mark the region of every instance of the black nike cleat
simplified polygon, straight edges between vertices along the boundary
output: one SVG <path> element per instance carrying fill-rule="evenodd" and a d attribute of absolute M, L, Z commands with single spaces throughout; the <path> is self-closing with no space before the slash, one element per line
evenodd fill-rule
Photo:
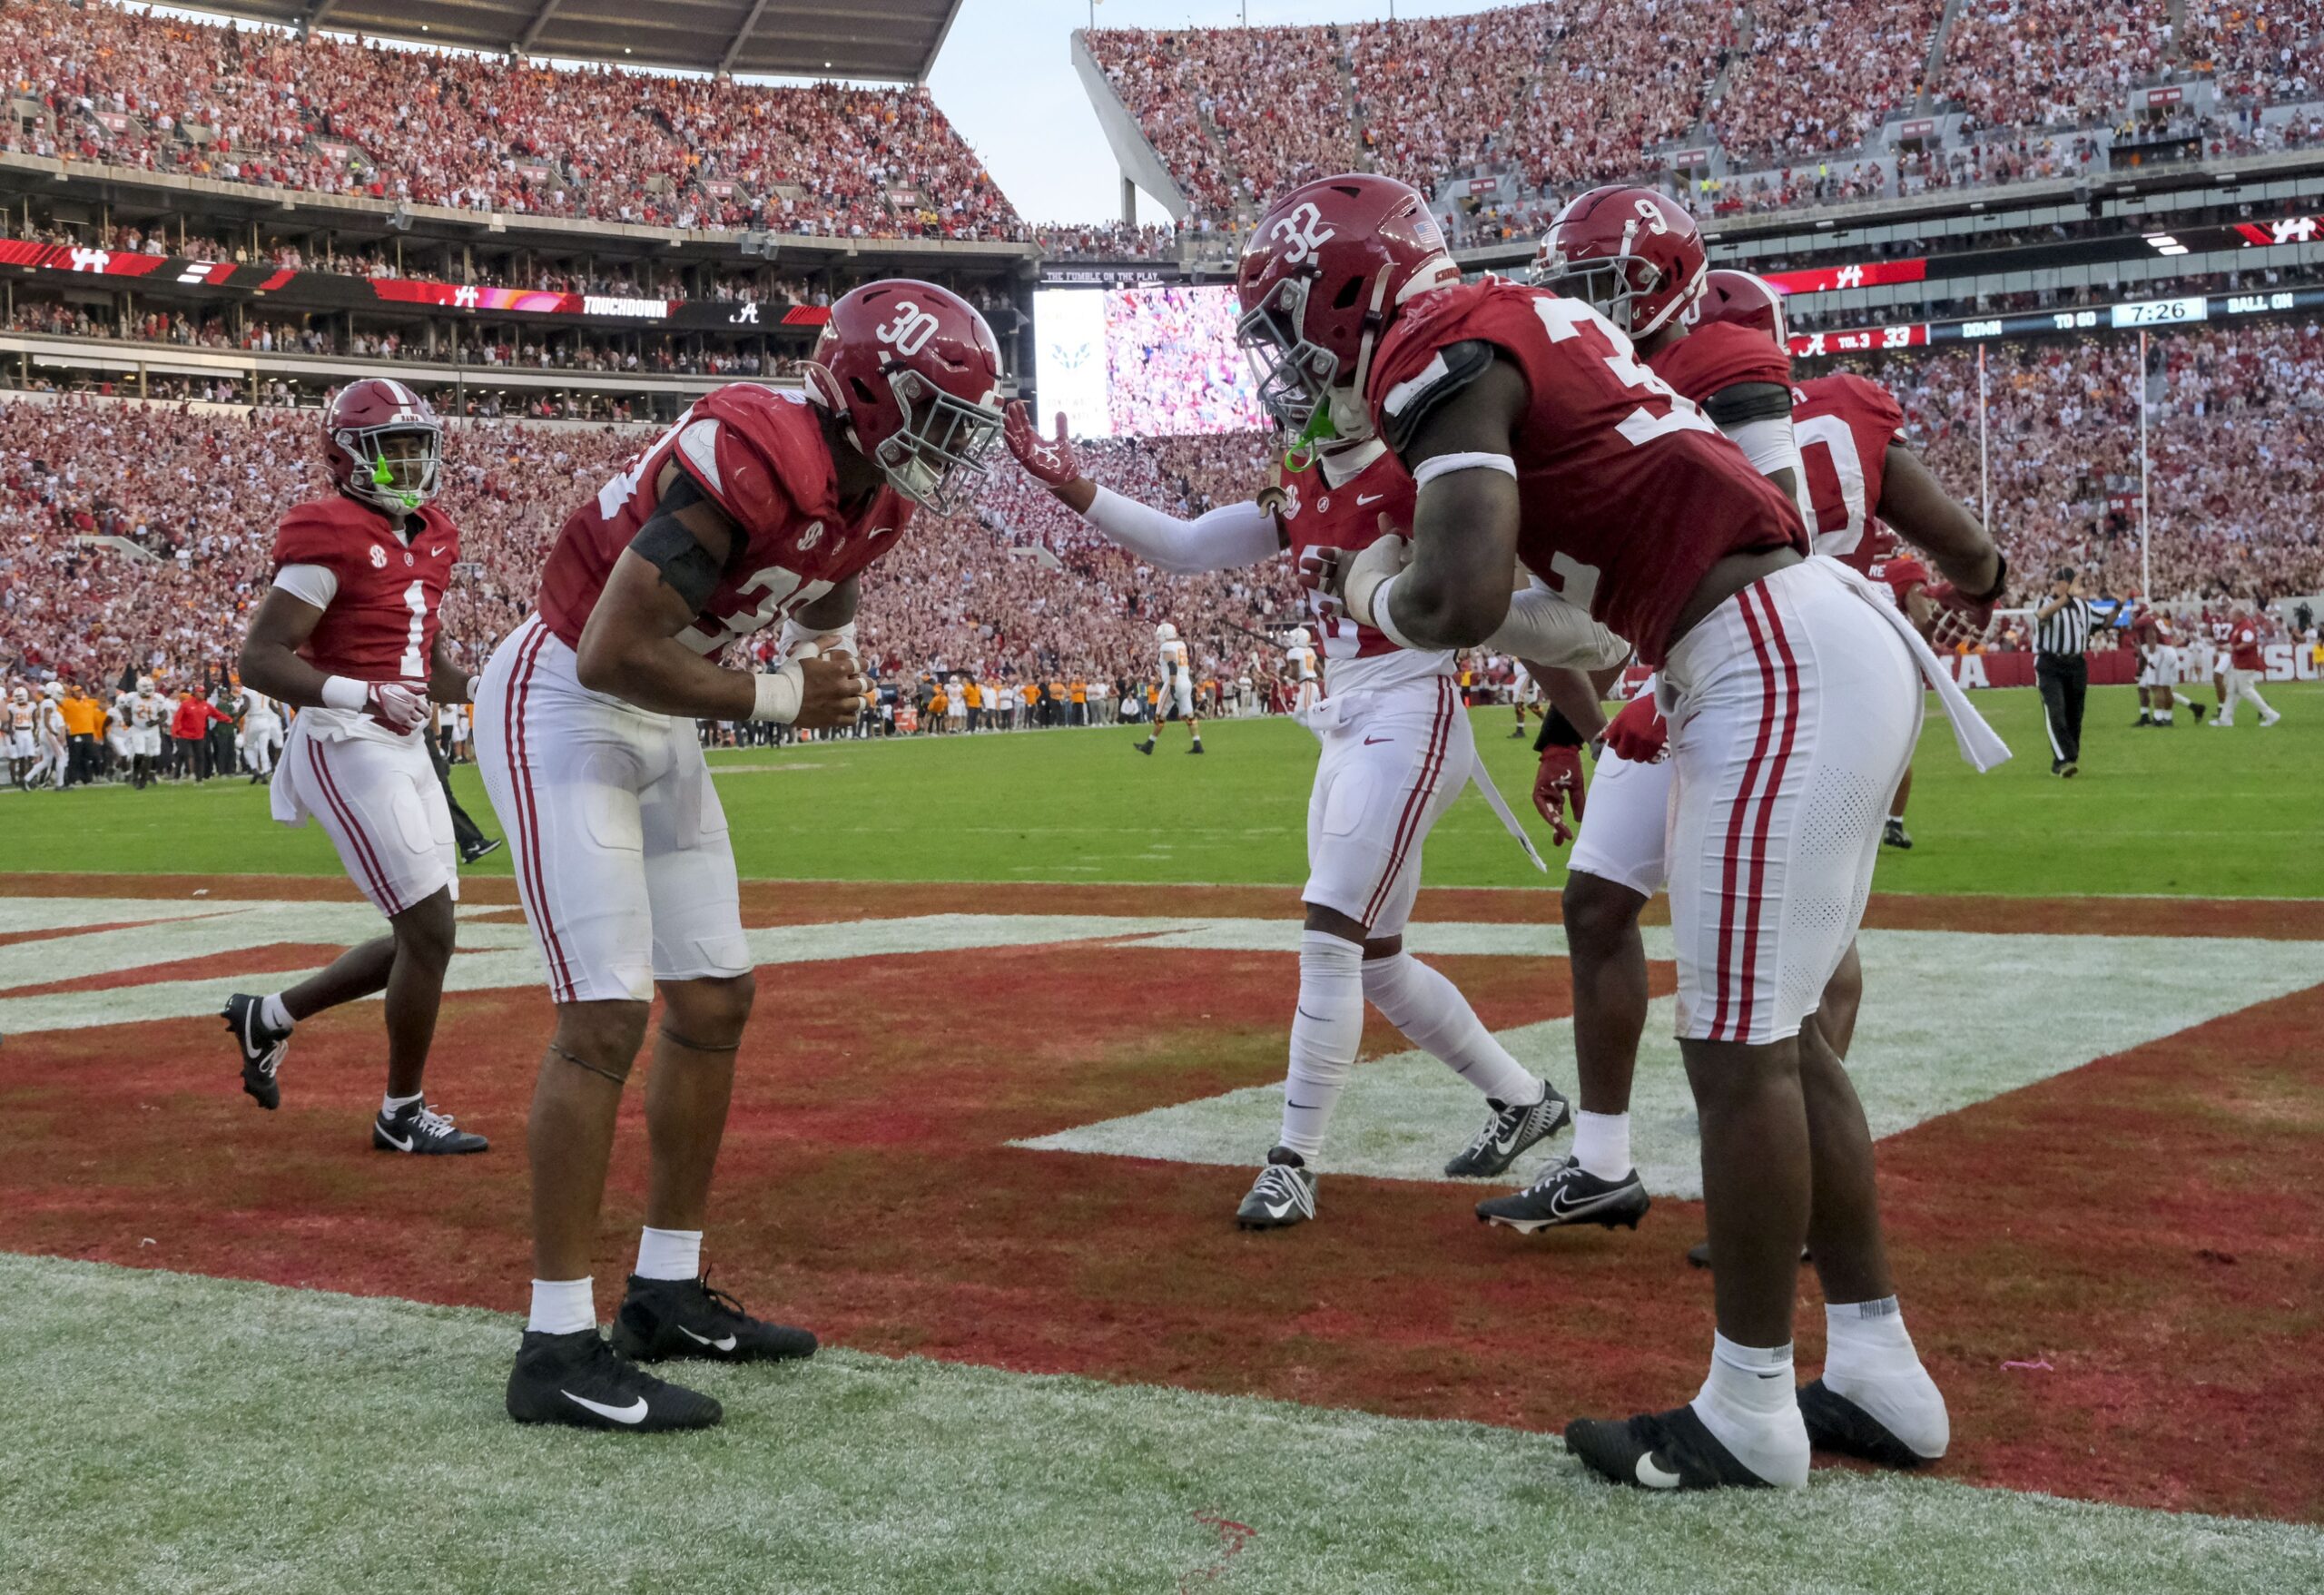
<path fill-rule="evenodd" d="M 817 1338 L 809 1331 L 752 1318 L 734 1297 L 708 1286 L 704 1276 L 692 1280 L 660 1280 L 629 1276 L 627 1294 L 611 1328 L 611 1343 L 623 1355 L 643 1363 L 683 1357 L 729 1363 L 775 1361 L 808 1357 L 818 1348 Z"/>
<path fill-rule="evenodd" d="M 1199 755 L 1205 753 L 1204 746 L 1197 741 L 1187 750 L 1190 754 Z"/>
<path fill-rule="evenodd" d="M 1798 1389 L 1798 1403 L 1813 1448 L 1836 1452 L 1890 1468 L 1908 1471 L 1920 1469 L 1940 1460 L 1942 1456 L 1923 1456 L 1861 1406 L 1832 1390 L 1819 1378 Z"/>
<path fill-rule="evenodd" d="M 1305 1167 L 1303 1157 L 1286 1147 L 1273 1147 L 1251 1190 L 1240 1203 L 1236 1215 L 1237 1226 L 1245 1229 L 1268 1229 L 1291 1226 L 1315 1218 L 1315 1174 Z"/>
<path fill-rule="evenodd" d="M 1527 1151 L 1571 1122 L 1571 1104 L 1562 1096 L 1547 1087 L 1540 1103 L 1514 1108 L 1488 1098 L 1489 1117 L 1476 1137 L 1443 1167 L 1445 1175 L 1452 1177 L 1479 1177 L 1501 1175 Z"/>
<path fill-rule="evenodd" d="M 1915 843 L 1900 817 L 1889 816 L 1885 822 L 1881 841 L 1883 846 L 1905 851 L 1911 850 Z"/>
<path fill-rule="evenodd" d="M 2205 715 L 2209 711 L 2206 705 L 2191 701 L 2189 706 L 2193 721 L 2197 724 L 2201 724 Z"/>
<path fill-rule="evenodd" d="M 1530 1187 L 1478 1203 L 1475 1211 L 1480 1221 L 1529 1233 L 1552 1226 L 1595 1224 L 1610 1228 L 1621 1225 L 1634 1230 L 1652 1205 L 1635 1167 L 1622 1181 L 1609 1181 L 1582 1169 L 1576 1159 L 1570 1157 L 1548 1166 Z"/>
<path fill-rule="evenodd" d="M 1149 757 L 1153 753 L 1155 744 L 1153 739 L 1149 738 L 1135 745 L 1136 751 Z"/>
<path fill-rule="evenodd" d="M 722 1404 L 712 1396 L 658 1380 L 616 1351 L 595 1327 L 569 1334 L 526 1331 L 507 1387 L 506 1404 L 510 1417 L 520 1423 L 555 1423 L 586 1429 L 640 1433 L 707 1428 L 723 1421 Z"/>
<path fill-rule="evenodd" d="M 1770 1488 L 1771 1482 L 1752 1472 L 1715 1437 L 1689 1405 L 1658 1414 L 1640 1414 L 1626 1421 L 1581 1419 L 1568 1424 L 1563 1436 L 1570 1452 L 1591 1470 L 1612 1482 L 1656 1491 L 1701 1490 L 1731 1487 Z"/>
<path fill-rule="evenodd" d="M 263 998 L 237 993 L 230 998 L 222 1012 L 228 1029 L 232 1032 L 241 1058 L 241 1087 L 263 1109 L 277 1109 L 281 1098 L 278 1072 L 292 1031 L 268 1027 L 262 1017 Z"/>
<path fill-rule="evenodd" d="M 486 1137 L 457 1129 L 451 1117 L 421 1103 L 413 1103 L 391 1117 L 383 1111 L 375 1119 L 372 1130 L 373 1149 L 416 1155 L 462 1155 L 486 1152 L 489 1144 Z"/>
<path fill-rule="evenodd" d="M 502 839 L 487 837 L 471 847 L 462 849 L 460 855 L 463 863 L 473 864 L 500 850 L 505 844 Z"/>

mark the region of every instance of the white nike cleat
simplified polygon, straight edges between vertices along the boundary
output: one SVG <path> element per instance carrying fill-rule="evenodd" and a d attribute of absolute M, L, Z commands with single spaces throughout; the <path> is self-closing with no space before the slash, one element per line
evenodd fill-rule
<path fill-rule="evenodd" d="M 1315 1219 L 1316 1175 L 1305 1167 L 1302 1157 L 1286 1147 L 1273 1147 L 1251 1190 L 1238 1206 L 1236 1216 L 1238 1226 L 1246 1229 L 1267 1229 L 1288 1226 Z"/>

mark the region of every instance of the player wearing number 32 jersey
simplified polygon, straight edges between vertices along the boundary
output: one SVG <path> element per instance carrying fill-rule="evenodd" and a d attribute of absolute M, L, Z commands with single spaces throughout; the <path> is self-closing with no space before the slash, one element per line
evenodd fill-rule
<path fill-rule="evenodd" d="M 1843 1067 L 1806 1019 L 1856 932 L 1878 843 L 1880 802 L 1903 773 L 1920 721 L 1923 682 L 1942 674 L 1899 615 L 1857 574 L 1809 556 L 1799 510 L 1701 410 L 1641 363 L 1629 332 L 1583 300 L 1497 280 L 1446 286 L 1444 241 L 1420 193 L 1369 173 L 1306 183 L 1276 201 L 1253 229 L 1238 268 L 1242 340 L 1260 369 L 1260 396 L 1297 428 L 1327 407 L 1339 431 L 1368 422 L 1416 482 L 1412 539 L 1382 538 L 1344 568 L 1335 587 L 1353 615 L 1410 647 L 1479 646 L 1507 621 L 1512 561 L 1580 602 L 1661 672 L 1677 784 L 1668 820 L 1679 1033 L 1700 1125 L 1706 1211 L 1717 1261 L 1717 1329 L 1709 1379 L 1694 1403 L 1620 1422 L 1577 1421 L 1566 1439 L 1587 1465 L 1623 1482 L 1658 1489 L 1805 1482 L 1811 1433 L 1792 1380 L 1791 1327 L 1799 1255 L 1813 1216 L 1815 1261 L 1837 1315 L 1829 1374 L 1808 1391 L 1817 1439 L 1896 1462 L 1943 1454 L 1945 1408 L 1904 1333 L 1881 1236 L 1868 1131 Z M 1685 218 L 1652 196 L 1596 196 L 1622 205 L 1608 269 L 1639 294 L 1666 287 L 1651 252 Z"/>
<path fill-rule="evenodd" d="M 858 575 L 904 536 L 914 504 L 946 510 L 999 432 L 1000 348 L 981 316 L 946 289 L 888 280 L 859 287 L 837 301 L 807 367 L 804 396 L 749 383 L 725 386 L 694 404 L 640 459 L 568 517 L 545 568 L 538 608 L 493 654 L 477 702 L 476 743 L 480 769 L 508 835 L 523 902 L 556 1006 L 556 1028 L 542 1060 L 530 1121 L 534 1268 L 531 1314 L 506 1392 L 512 1418 L 627 1433 L 700 1427 L 720 1421 L 717 1401 L 646 1375 L 635 1364 L 675 1355 L 738 1362 L 808 1354 L 812 1334 L 753 1318 L 704 1282 L 700 1264 L 707 1197 L 753 985 L 726 821 L 704 759 L 696 721 L 755 719 L 814 728 L 854 724 L 867 689 L 852 656 Z M 610 1344 L 600 1335 L 590 1269 L 616 1112 L 657 991 L 663 1001 L 645 1106 L 653 1162 L 644 1232 Z M 721 665 L 730 644 L 780 625 L 779 667 L 762 674 Z"/>
<path fill-rule="evenodd" d="M 282 520 L 273 547 L 274 581 L 252 622 L 240 660 L 241 679 L 253 691 L 300 707 L 270 791 L 273 817 L 288 825 L 321 824 L 353 882 L 388 920 L 390 934 L 350 950 L 320 974 L 271 996 L 235 995 L 226 1008 L 249 1093 L 269 1109 L 280 1103 L 279 1069 L 295 1021 L 355 999 L 385 991 L 389 1082 L 371 1139 L 379 1150 L 433 1154 L 484 1151 L 486 1144 L 425 1104 L 422 1081 L 454 938 L 457 858 L 451 816 L 425 742 L 428 701 L 466 702 L 473 682 L 443 645 L 439 611 L 460 553 L 458 528 L 435 504 L 442 430 L 425 399 L 398 381 L 368 379 L 336 396 L 323 426 L 325 460 L 339 491 L 292 509 Z"/>

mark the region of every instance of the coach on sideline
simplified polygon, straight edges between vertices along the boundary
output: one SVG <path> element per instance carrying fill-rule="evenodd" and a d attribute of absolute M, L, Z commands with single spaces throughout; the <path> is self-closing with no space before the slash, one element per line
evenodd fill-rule
<path fill-rule="evenodd" d="M 2083 597 L 2073 568 L 2063 567 L 2055 572 L 2050 593 L 2036 614 L 2036 681 L 2043 704 L 2048 734 L 2053 752 L 2052 774 L 2069 778 L 2076 774 L 2088 680 L 2087 651 L 2092 623 L 2092 605 Z"/>

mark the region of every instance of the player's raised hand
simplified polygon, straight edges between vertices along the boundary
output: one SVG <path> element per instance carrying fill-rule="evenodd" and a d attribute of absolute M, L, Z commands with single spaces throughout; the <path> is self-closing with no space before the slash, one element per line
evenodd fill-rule
<path fill-rule="evenodd" d="M 852 724 L 865 704 L 870 688 L 854 655 L 837 645 L 836 637 L 827 637 L 801 648 L 791 662 L 801 674 L 800 708 L 793 724 L 803 729 L 822 729 Z"/>
<path fill-rule="evenodd" d="M 1532 794 L 1534 805 L 1551 829 L 1553 844 L 1561 846 L 1571 841 L 1583 812 L 1586 791 L 1580 747 L 1553 745 L 1543 749 Z"/>
<path fill-rule="evenodd" d="M 420 694 L 397 683 L 370 683 L 366 684 L 366 704 L 363 712 L 370 718 L 399 734 L 406 734 L 425 724 L 429 713 L 427 700 Z"/>
<path fill-rule="evenodd" d="M 1028 472 L 1050 488 L 1061 488 L 1081 478 L 1082 474 L 1068 436 L 1067 420 L 1062 411 L 1057 415 L 1055 438 L 1044 438 L 1033 426 L 1028 406 L 1021 400 L 1014 400 L 1005 408 L 1003 435 L 1007 448 Z"/>
<path fill-rule="evenodd" d="M 1643 763 L 1659 762 L 1667 755 L 1668 724 L 1652 694 L 1641 692 L 1616 714 L 1604 734 L 1604 744 L 1608 751 L 1629 762 Z"/>

